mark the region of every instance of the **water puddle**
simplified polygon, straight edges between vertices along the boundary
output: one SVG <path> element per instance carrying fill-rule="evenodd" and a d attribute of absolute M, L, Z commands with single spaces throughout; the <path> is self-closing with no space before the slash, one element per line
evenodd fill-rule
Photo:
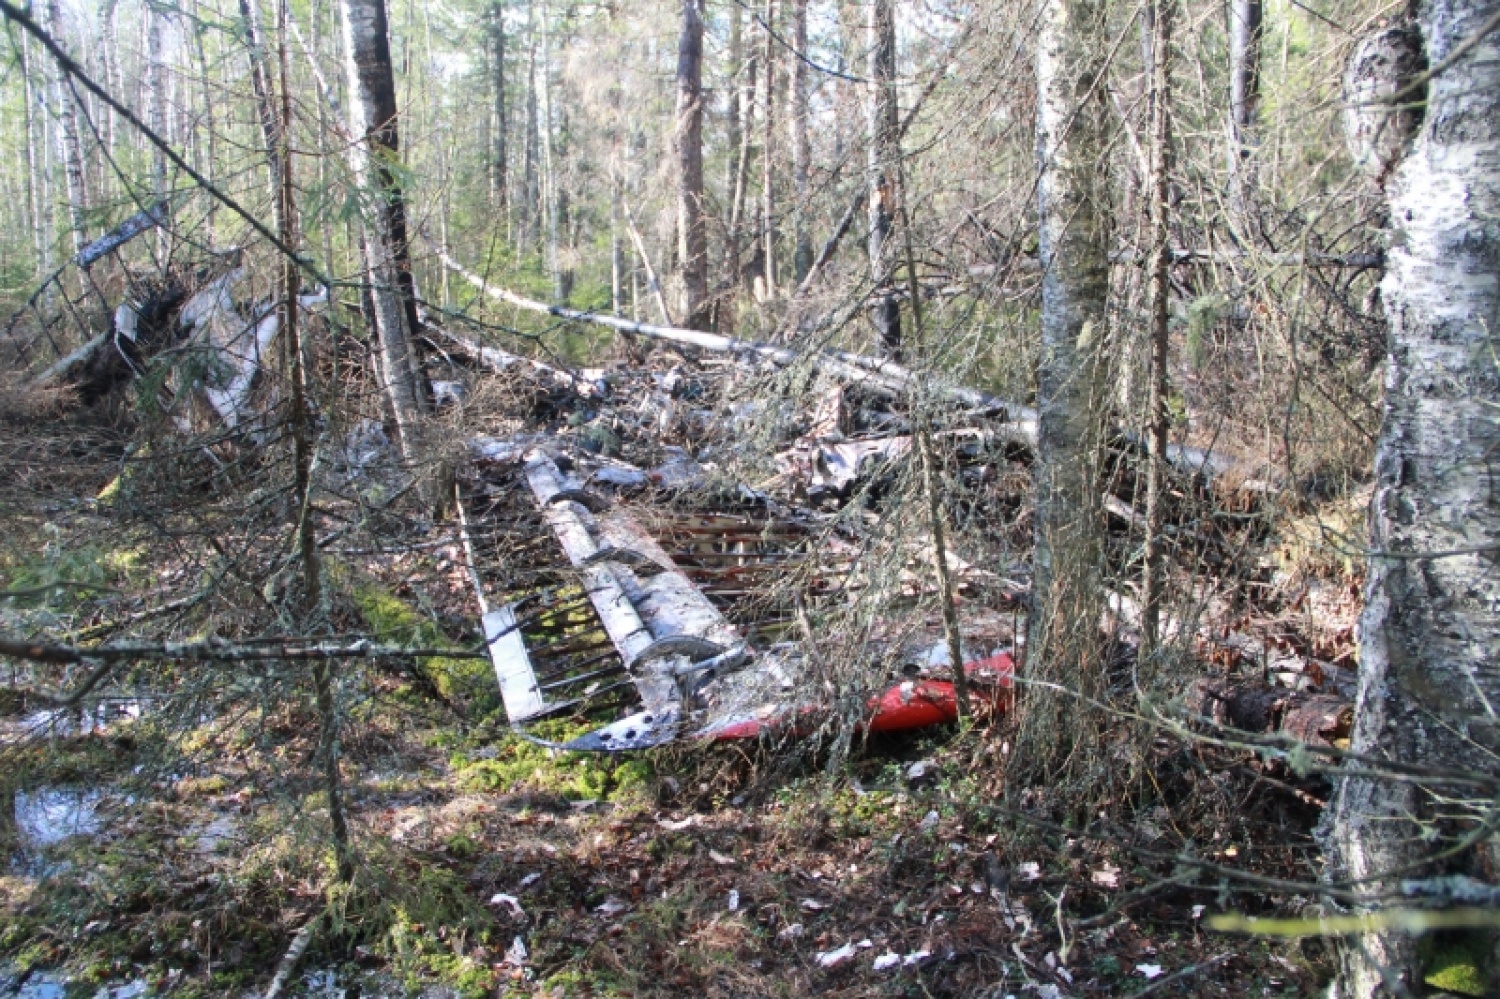
<path fill-rule="evenodd" d="M 22 849 L 28 851 L 46 849 L 76 835 L 94 835 L 101 831 L 104 823 L 99 811 L 106 799 L 105 793 L 98 789 L 62 786 L 55 786 L 15 792 L 15 823 Z"/>
<path fill-rule="evenodd" d="M 64 979 L 54 977 L 44 972 L 37 972 L 29 976 L 19 987 L 8 990 L 8 994 L 24 999 L 64 999 L 66 984 Z"/>
<path fill-rule="evenodd" d="M 60 869 L 47 858 L 48 851 L 76 836 L 98 836 L 113 818 L 112 812 L 130 801 L 129 797 L 101 789 L 63 785 L 47 785 L 15 793 L 12 816 L 14 839 L 11 860 L 14 869 L 32 877 L 42 878 Z"/>
<path fill-rule="evenodd" d="M 70 990 L 75 997 L 92 995 L 92 999 L 142 999 L 150 994 L 150 987 L 146 981 L 139 979 L 130 982 L 94 987 L 87 987 L 54 972 L 43 970 L 20 972 L 13 967 L 0 966 L 0 995 L 22 999 L 64 999 Z"/>
<path fill-rule="evenodd" d="M 105 699 L 86 708 L 79 707 L 43 710 L 30 713 L 16 720 L 14 727 L 20 736 L 34 738 L 59 738 L 74 737 L 102 731 L 117 721 L 140 719 L 142 712 L 141 702 L 131 699 Z"/>

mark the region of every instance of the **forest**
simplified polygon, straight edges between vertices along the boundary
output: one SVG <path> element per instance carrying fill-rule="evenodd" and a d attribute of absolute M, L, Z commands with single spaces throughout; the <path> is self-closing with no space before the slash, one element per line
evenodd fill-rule
<path fill-rule="evenodd" d="M 517 997 L 1500 996 L 1500 377 L 1500 0 L 0 0 L 0 466 L 0 996 Z"/>

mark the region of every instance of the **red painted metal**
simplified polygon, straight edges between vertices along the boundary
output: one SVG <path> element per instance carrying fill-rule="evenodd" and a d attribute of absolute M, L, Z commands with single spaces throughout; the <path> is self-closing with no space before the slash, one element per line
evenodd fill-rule
<path fill-rule="evenodd" d="M 907 731 L 955 721 L 957 717 L 957 697 L 951 680 L 906 680 L 869 699 L 870 715 L 864 726 L 871 733 Z M 970 682 L 971 701 L 983 711 L 1002 712 L 1008 709 L 1012 695 L 1014 664 L 1010 654 L 1002 654 L 966 663 L 964 668 Z M 726 725 L 709 735 L 715 741 L 754 739 L 773 732 L 785 732 L 790 719 L 783 713 L 771 713 L 765 718 L 746 719 Z M 797 712 L 793 735 L 805 730 L 819 709 L 806 706 Z"/>

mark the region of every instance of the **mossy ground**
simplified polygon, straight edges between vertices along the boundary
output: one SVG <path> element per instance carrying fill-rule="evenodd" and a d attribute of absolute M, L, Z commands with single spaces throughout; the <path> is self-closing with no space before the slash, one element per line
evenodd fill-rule
<path fill-rule="evenodd" d="M 914 788 L 902 778 L 900 758 L 948 752 L 947 771 L 959 775 L 976 735 L 944 750 L 945 733 L 870 749 L 839 779 L 814 771 L 768 778 L 758 757 L 736 749 L 676 750 L 619 758 L 557 752 L 516 737 L 384 718 L 387 753 L 377 771 L 351 757 L 344 768 L 361 862 L 353 886 L 332 889 L 324 803 L 313 784 L 260 795 L 243 773 L 204 774 L 140 788 L 99 836 L 67 840 L 46 854 L 52 873 L 42 880 L 14 874 L 0 883 L 0 954 L 17 963 L 66 968 L 80 982 L 143 978 L 179 995 L 237 995 L 263 986 L 297 928 L 321 913 L 321 931 L 305 966 L 376 970 L 414 990 L 437 985 L 461 996 L 974 996 L 1073 978 L 1069 995 L 1115 995 L 1145 986 L 1141 963 L 1176 970 L 1230 949 L 1235 955 L 1187 990 L 1194 995 L 1313 995 L 1318 974 L 1296 947 L 1211 938 L 1193 915 L 1193 904 L 1213 904 L 1213 887 L 1164 893 L 1112 916 L 1109 907 L 1156 876 L 1111 847 L 1009 828 L 985 807 L 993 789 L 977 777 L 957 777 Z M 87 772 L 129 733 L 124 722 L 109 731 L 52 748 L 47 779 Z M 1000 895 L 986 879 L 986 854 L 1027 875 Z M 817 955 L 868 939 L 871 945 L 837 968 L 823 968 Z M 875 971 L 876 955 L 929 953 L 908 967 Z M 566 739 L 584 723 L 563 718 L 543 724 L 538 735 Z M 1057 933 L 1058 900 L 1067 899 L 1070 927 L 1066 943 Z M 518 938 L 527 949 L 524 963 L 506 959 Z M 1093 873 L 1114 867 L 1118 881 L 1102 886 Z M 108 772 L 129 777 L 128 760 Z"/>

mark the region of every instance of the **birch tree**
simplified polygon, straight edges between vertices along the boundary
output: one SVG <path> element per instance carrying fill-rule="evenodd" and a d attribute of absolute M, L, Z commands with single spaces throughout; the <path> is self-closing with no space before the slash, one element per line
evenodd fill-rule
<path fill-rule="evenodd" d="M 70 234 L 74 254 L 78 253 L 87 241 L 86 218 L 88 203 L 83 152 L 77 121 L 78 104 L 71 82 L 66 75 L 48 60 L 51 96 L 59 126 L 56 133 L 59 149 L 59 157 L 63 164 L 68 204 Z M 44 9 L 47 30 L 60 45 L 66 45 L 59 0 L 45 0 Z"/>
<path fill-rule="evenodd" d="M 1420 26 L 1430 64 L 1441 69 L 1431 81 L 1425 119 L 1414 148 L 1388 186 L 1394 237 L 1382 286 L 1390 345 L 1383 424 L 1377 447 L 1375 488 L 1370 508 L 1370 548 L 1352 751 L 1365 756 L 1440 767 L 1500 773 L 1500 668 L 1493 655 L 1500 642 L 1500 502 L 1494 461 L 1500 450 L 1500 374 L 1494 342 L 1500 297 L 1495 268 L 1500 242 L 1494 220 L 1500 216 L 1500 37 L 1484 33 L 1500 11 L 1500 0 L 1434 0 L 1421 8 Z M 1352 776 L 1340 780 L 1323 836 L 1332 879 L 1354 881 L 1371 899 L 1392 891 L 1452 829 L 1443 819 L 1453 811 L 1454 788 Z M 1415 940 L 1398 932 L 1371 930 L 1343 947 L 1337 996 L 1356 999 L 1418 988 L 1421 980 Z M 1479 38 L 1471 50 L 1444 64 L 1460 45 Z M 1493 871 L 1494 833 L 1485 841 Z"/>
<path fill-rule="evenodd" d="M 1260 101 L 1260 70 L 1264 15 L 1263 0 L 1229 0 L 1229 57 L 1230 97 L 1228 161 L 1231 207 L 1241 217 L 1247 211 L 1249 191 L 1253 183 Z"/>
<path fill-rule="evenodd" d="M 46 122 L 45 103 L 36 82 L 29 35 L 21 35 L 20 70 L 24 88 L 27 170 L 30 199 L 30 222 L 32 229 L 37 277 L 43 277 L 53 270 L 52 256 L 54 233 L 49 177 L 46 168 Z"/>
<path fill-rule="evenodd" d="M 1098 475 L 1103 402 L 1107 393 L 1102 355 L 1106 340 L 1106 300 L 1109 283 L 1109 226 L 1104 73 L 1108 48 L 1104 0 L 1046 0 L 1040 19 L 1037 43 L 1037 122 L 1039 255 L 1043 271 L 1041 291 L 1041 347 L 1037 375 L 1038 430 L 1035 471 L 1035 548 L 1026 668 L 1032 679 L 1059 682 L 1087 697 L 1100 689 L 1097 629 L 1100 607 L 1099 576 L 1104 528 Z M 1072 706 L 1034 697 L 1025 717 L 1037 766 L 1054 760 L 1063 739 L 1085 744 L 1087 724 Z M 1055 712 L 1065 710 L 1070 716 L 1066 724 Z"/>
<path fill-rule="evenodd" d="M 352 125 L 357 140 L 349 151 L 364 205 L 366 263 L 378 341 L 380 375 L 396 429 L 395 442 L 400 454 L 409 462 L 417 457 L 425 397 L 412 344 L 412 333 L 416 326 L 415 306 L 407 250 L 404 194 L 392 168 L 399 161 L 399 130 L 385 0 L 343 0 L 345 43 Z"/>

